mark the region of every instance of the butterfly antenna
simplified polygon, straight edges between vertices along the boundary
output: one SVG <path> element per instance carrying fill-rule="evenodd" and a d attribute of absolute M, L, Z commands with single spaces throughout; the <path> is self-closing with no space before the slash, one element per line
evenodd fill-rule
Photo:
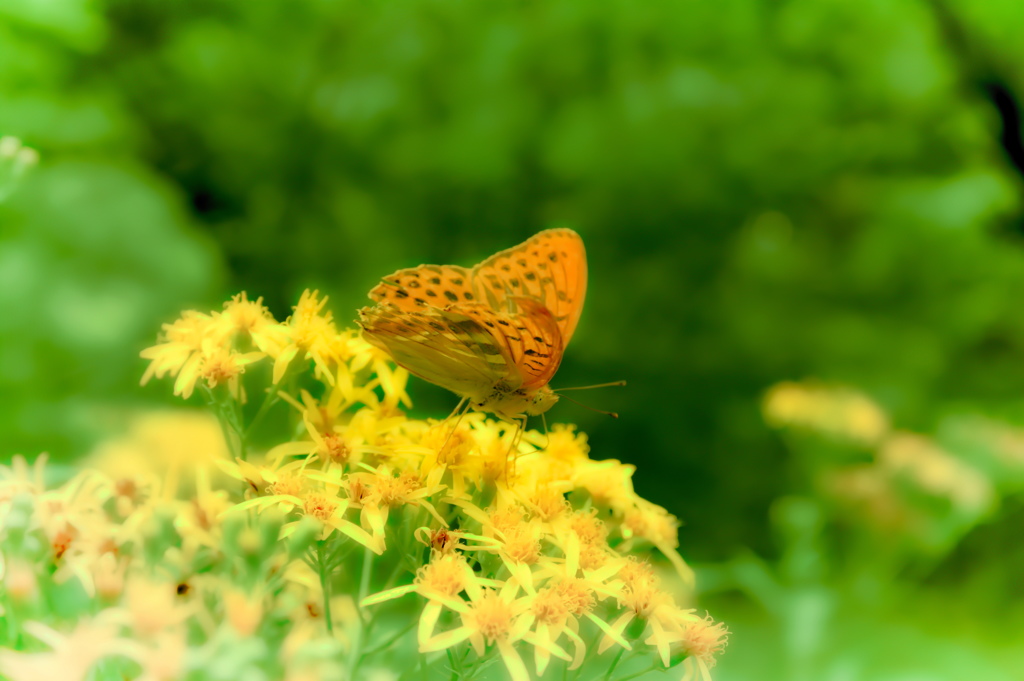
<path fill-rule="evenodd" d="M 617 419 L 620 416 L 617 413 L 598 409 L 582 403 L 572 398 L 567 396 L 562 396 L 571 402 L 594 412 L 610 416 Z"/>
<path fill-rule="evenodd" d="M 609 387 L 619 387 L 624 386 L 628 383 L 624 380 L 620 380 L 620 381 L 584 386 L 561 388 L 552 392 L 559 393 L 566 391 L 591 389 Z"/>

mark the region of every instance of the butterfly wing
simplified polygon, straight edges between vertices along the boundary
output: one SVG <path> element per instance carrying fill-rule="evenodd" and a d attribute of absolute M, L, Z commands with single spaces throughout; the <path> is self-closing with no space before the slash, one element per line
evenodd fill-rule
<path fill-rule="evenodd" d="M 497 311 L 517 308 L 514 298 L 530 298 L 550 310 L 559 330 L 562 345 L 567 345 L 577 326 L 585 298 L 587 282 L 587 268 L 585 251 L 582 240 L 574 230 L 562 228 L 543 231 L 518 246 L 500 252 L 476 266 L 472 272 L 472 286 L 474 295 L 485 297 L 487 302 Z"/>
<path fill-rule="evenodd" d="M 422 265 L 418 267 L 400 270 L 382 279 L 381 283 L 369 292 L 369 298 L 378 303 L 391 304 L 401 310 L 408 311 L 422 310 L 429 307 L 436 308 L 444 308 L 455 303 L 465 302 L 471 304 L 476 302 L 476 294 L 470 286 L 471 272 L 466 268 L 455 266 Z"/>
<path fill-rule="evenodd" d="M 389 304 L 380 304 L 360 310 L 359 322 L 367 341 L 391 355 L 395 362 L 417 376 L 463 396 L 485 397 L 498 382 L 509 375 L 513 368 L 508 357 L 493 336 L 481 322 L 466 314 L 423 306 L 419 309 L 408 310 Z"/>
<path fill-rule="evenodd" d="M 536 390 L 548 384 L 558 368 L 565 348 L 577 325 L 585 296 L 587 277 L 585 253 L 581 238 L 570 229 L 555 229 L 542 232 L 516 247 L 502 251 L 473 268 L 428 265 L 400 270 L 384 278 L 368 295 L 377 304 L 360 310 L 360 324 L 368 341 L 391 355 L 397 363 L 419 377 L 464 396 L 487 398 L 500 383 L 504 390 Z"/>
<path fill-rule="evenodd" d="M 494 343 L 508 363 L 508 371 L 505 377 L 505 383 L 514 389 L 534 390 L 548 384 L 558 369 L 563 353 L 563 344 L 560 329 L 551 311 L 535 299 L 523 297 L 513 297 L 508 302 L 514 307 L 511 312 L 499 312 L 486 305 L 464 306 L 459 310 L 492 335 Z"/>

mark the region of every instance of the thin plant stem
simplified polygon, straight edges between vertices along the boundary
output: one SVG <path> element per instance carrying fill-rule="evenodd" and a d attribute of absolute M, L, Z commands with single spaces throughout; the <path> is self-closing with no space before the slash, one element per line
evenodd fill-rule
<path fill-rule="evenodd" d="M 245 429 L 245 436 L 248 437 L 265 416 L 269 409 L 279 402 L 279 392 L 276 385 L 267 389 L 267 395 L 264 400 L 259 409 Z"/>
<path fill-rule="evenodd" d="M 628 681 L 635 678 L 642 676 L 649 673 L 657 668 L 656 665 L 653 664 L 646 668 L 642 670 L 622 677 L 615 681 Z"/>
<path fill-rule="evenodd" d="M 279 392 L 277 386 L 272 386 L 267 389 L 267 394 L 259 409 L 252 419 L 244 428 L 240 428 L 239 436 L 240 444 L 240 457 L 243 461 L 247 460 L 247 451 L 249 441 L 253 432 L 271 408 L 280 401 Z"/>
<path fill-rule="evenodd" d="M 369 548 L 365 548 L 364 553 L 357 604 L 357 612 L 359 616 L 359 626 L 355 633 L 349 657 L 349 671 L 347 678 L 354 679 L 363 654 L 362 647 L 364 640 L 369 629 L 369 625 L 364 618 L 363 609 L 359 604 L 367 597 L 369 593 L 374 554 Z"/>
<path fill-rule="evenodd" d="M 417 626 L 418 622 L 415 620 L 408 625 L 400 630 L 380 644 L 364 653 L 364 657 L 370 657 L 388 648 L 396 641 Z"/>
<path fill-rule="evenodd" d="M 323 597 L 324 613 L 327 632 L 333 637 L 333 620 L 331 611 L 330 596 L 330 587 L 327 572 L 327 561 L 325 555 L 325 549 L 326 541 L 320 539 L 317 543 L 317 558 L 318 568 Z"/>
<path fill-rule="evenodd" d="M 213 390 L 205 385 L 201 386 L 207 397 L 207 404 L 215 410 L 219 424 L 227 446 L 232 457 L 238 456 L 239 452 L 236 451 L 235 442 L 231 434 L 232 430 L 226 414 L 225 406 L 217 397 Z"/>
<path fill-rule="evenodd" d="M 375 554 L 369 548 L 365 548 L 363 563 L 360 580 L 359 595 L 359 600 L 356 602 L 361 602 L 369 595 L 370 581 L 374 556 Z"/>
<path fill-rule="evenodd" d="M 611 679 L 613 673 L 625 652 L 625 648 L 619 648 L 618 652 L 608 669 L 604 676 L 604 681 Z"/>

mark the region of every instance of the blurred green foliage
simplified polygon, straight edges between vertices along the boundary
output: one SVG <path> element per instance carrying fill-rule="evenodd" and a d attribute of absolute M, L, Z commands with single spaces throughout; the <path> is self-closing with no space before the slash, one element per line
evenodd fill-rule
<path fill-rule="evenodd" d="M 637 489 L 683 518 L 683 552 L 698 560 L 726 560 L 744 547 L 775 557 L 787 550 L 773 541 L 767 508 L 796 485 L 781 440 L 764 426 L 757 406 L 764 389 L 777 381 L 810 376 L 859 386 L 884 404 L 900 426 L 932 433 L 950 414 L 989 414 L 1019 423 L 1024 343 L 1021 177 L 1003 148 L 1008 133 L 991 96 L 993 82 L 1009 93 L 1024 92 L 1024 46 L 1018 35 L 1024 10 L 1019 2 L 794 0 L 489 2 L 309 0 L 281 2 L 122 0 L 6 0 L 0 4 L 0 134 L 15 134 L 41 153 L 41 165 L 0 208 L 0 441 L 4 450 L 72 456 L 87 451 L 117 407 L 160 398 L 161 390 L 133 387 L 143 365 L 136 354 L 179 309 L 201 304 L 205 310 L 238 289 L 261 296 L 282 319 L 306 285 L 329 291 L 336 318 L 349 320 L 381 274 L 423 262 L 471 264 L 554 223 L 575 227 L 589 246 L 591 284 L 586 313 L 555 383 L 565 387 L 626 378 L 630 387 L 587 394 L 584 401 L 622 414 L 617 422 L 562 404 L 552 418 L 581 423 L 598 455 L 637 463 Z M 455 400 L 419 382 L 413 395 L 426 413 L 446 413 Z M 1004 533 L 979 528 L 970 550 L 997 556 Z M 954 552 L 947 560 L 976 571 Z"/>

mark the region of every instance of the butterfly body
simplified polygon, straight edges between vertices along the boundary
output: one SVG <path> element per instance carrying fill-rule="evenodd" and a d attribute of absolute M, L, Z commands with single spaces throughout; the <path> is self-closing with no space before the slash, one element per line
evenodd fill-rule
<path fill-rule="evenodd" d="M 557 229 L 541 232 L 517 247 L 502 251 L 472 268 L 428 265 L 400 270 L 386 278 L 368 294 L 375 304 L 360 310 L 360 321 L 366 340 L 390 354 L 396 362 L 418 376 L 465 397 L 473 409 L 491 412 L 508 419 L 545 412 L 559 399 L 547 385 L 558 369 L 565 347 L 575 330 L 582 308 L 586 286 L 586 258 L 581 238 L 570 229 Z"/>

